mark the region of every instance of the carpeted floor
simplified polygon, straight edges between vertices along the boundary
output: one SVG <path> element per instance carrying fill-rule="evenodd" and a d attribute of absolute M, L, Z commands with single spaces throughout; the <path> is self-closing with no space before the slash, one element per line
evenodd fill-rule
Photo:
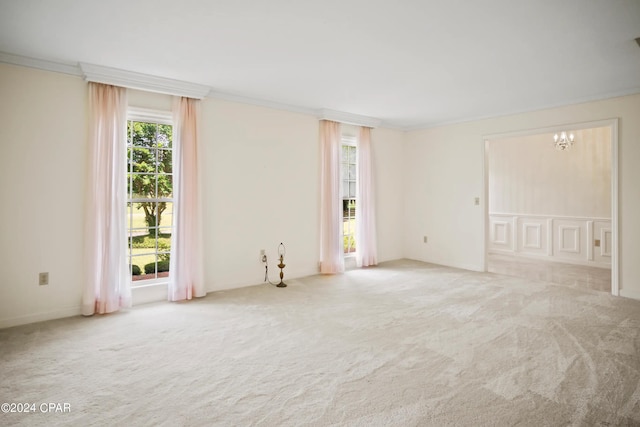
<path fill-rule="evenodd" d="M 487 273 L 477 273 L 404 260 L 335 277 L 315 276 L 290 282 L 285 290 L 266 285 L 216 293 L 199 300 L 180 304 L 151 304 L 117 314 L 90 318 L 72 318 L 0 330 L 0 402 L 36 403 L 36 414 L 0 413 L 0 425 L 251 426 L 314 426 L 577 425 L 640 425 L 640 301 L 612 297 L 605 293 Z M 40 413 L 41 403 L 69 403 L 70 413 Z"/>
<path fill-rule="evenodd" d="M 611 269 L 548 261 L 540 259 L 531 259 L 517 256 L 498 254 L 488 254 L 488 272 L 505 275 L 540 280 L 573 287 L 594 290 L 611 293 Z"/>

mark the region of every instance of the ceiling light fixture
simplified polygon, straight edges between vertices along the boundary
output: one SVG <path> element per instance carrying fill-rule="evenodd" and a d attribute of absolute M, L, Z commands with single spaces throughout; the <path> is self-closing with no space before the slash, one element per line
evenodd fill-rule
<path fill-rule="evenodd" d="M 573 133 L 568 134 L 563 130 L 559 135 L 557 134 L 554 135 L 555 149 L 562 151 L 568 150 L 573 145 L 575 138 Z"/>

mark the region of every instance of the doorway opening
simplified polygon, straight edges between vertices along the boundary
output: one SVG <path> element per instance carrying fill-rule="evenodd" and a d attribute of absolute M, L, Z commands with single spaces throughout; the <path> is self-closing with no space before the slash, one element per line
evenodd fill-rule
<path fill-rule="evenodd" d="M 485 136 L 483 140 L 484 158 L 484 270 L 565 284 L 574 284 L 619 295 L 618 242 L 618 167 L 617 154 L 618 150 L 617 119 L 569 124 L 553 127 Z M 554 136 L 563 132 L 574 137 L 573 144 L 568 147 L 555 144 Z"/>

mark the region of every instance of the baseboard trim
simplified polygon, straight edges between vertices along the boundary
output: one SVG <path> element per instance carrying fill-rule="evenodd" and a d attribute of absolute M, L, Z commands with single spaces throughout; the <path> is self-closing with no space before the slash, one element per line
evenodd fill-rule
<path fill-rule="evenodd" d="M 407 259 L 441 266 L 453 268 L 470 271 L 481 272 L 485 272 L 484 267 L 478 265 L 457 263 L 448 263 L 437 260 L 433 260 L 416 258 L 408 258 L 406 257 L 403 259 Z"/>
<path fill-rule="evenodd" d="M 546 261 L 551 262 L 593 267 L 605 269 L 610 269 L 612 268 L 611 264 L 604 263 L 600 263 L 593 261 L 586 261 L 553 257 L 545 255 L 526 254 L 521 252 L 517 252 L 506 250 L 492 249 L 487 253 L 497 255 L 504 255 L 532 260 Z"/>
<path fill-rule="evenodd" d="M 266 284 L 268 282 L 261 282 L 249 284 L 246 280 L 241 282 L 235 282 L 219 284 L 213 283 L 211 287 L 206 290 L 207 294 L 213 292 L 224 291 Z M 285 268 L 283 280 L 286 284 L 288 280 L 293 280 L 315 275 L 319 274 L 319 271 L 316 269 L 302 270 L 290 272 L 290 274 L 288 274 Z M 273 270 L 270 269 L 269 278 L 274 282 L 279 281 L 279 269 Z"/>
<path fill-rule="evenodd" d="M 619 296 L 632 299 L 639 300 L 640 300 L 640 292 L 627 290 L 623 288 L 624 289 L 620 289 Z"/>
<path fill-rule="evenodd" d="M 39 322 L 81 315 L 81 306 L 76 306 L 57 310 L 32 314 L 18 317 L 0 319 L 0 329 L 29 324 Z"/>

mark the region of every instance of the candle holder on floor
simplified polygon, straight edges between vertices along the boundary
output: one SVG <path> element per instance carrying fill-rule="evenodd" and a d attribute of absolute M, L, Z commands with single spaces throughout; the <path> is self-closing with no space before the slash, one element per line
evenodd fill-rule
<path fill-rule="evenodd" d="M 280 269 L 280 282 L 275 286 L 280 287 L 284 287 L 288 286 L 283 282 L 283 270 L 285 266 L 284 262 L 284 256 L 286 252 L 286 249 L 283 243 L 281 243 L 278 248 L 279 259 L 280 263 L 277 265 Z"/>

